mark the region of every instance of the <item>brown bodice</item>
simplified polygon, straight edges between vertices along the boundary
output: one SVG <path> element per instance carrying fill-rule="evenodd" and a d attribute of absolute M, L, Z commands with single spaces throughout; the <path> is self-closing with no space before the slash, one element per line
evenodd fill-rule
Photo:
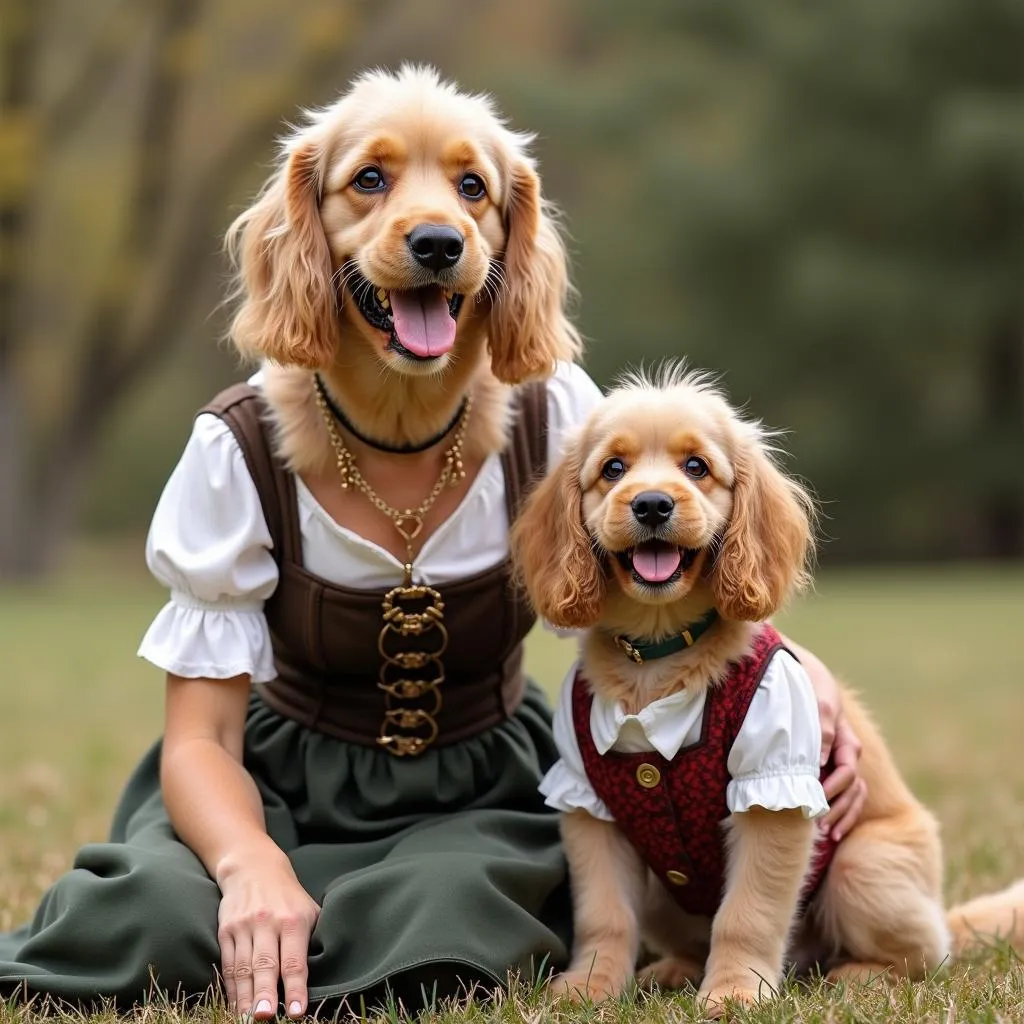
<path fill-rule="evenodd" d="M 265 605 L 278 677 L 256 690 L 275 711 L 354 744 L 382 745 L 393 753 L 419 753 L 431 745 L 455 743 L 495 726 L 513 714 L 524 695 L 523 641 L 536 620 L 523 595 L 511 584 L 509 560 L 474 576 L 437 587 L 444 610 L 440 623 L 428 612 L 422 631 L 402 632 L 397 626 L 415 627 L 414 614 L 425 611 L 432 599 L 395 599 L 396 616 L 382 638 L 384 592 L 347 588 L 315 576 L 304 567 L 294 474 L 286 470 L 270 449 L 269 410 L 260 392 L 244 383 L 227 389 L 201 411 L 221 417 L 237 439 L 261 500 L 279 570 L 279 583 Z M 517 390 L 510 440 L 502 457 L 509 522 L 514 518 L 531 484 L 546 470 L 547 404 L 545 384 L 532 384 Z M 390 661 L 382 677 L 385 653 Z"/>

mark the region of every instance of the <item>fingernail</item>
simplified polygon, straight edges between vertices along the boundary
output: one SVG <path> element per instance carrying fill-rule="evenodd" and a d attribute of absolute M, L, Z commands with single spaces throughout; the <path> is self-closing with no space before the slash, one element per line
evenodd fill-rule
<path fill-rule="evenodd" d="M 271 1012 L 272 1008 L 271 1004 L 269 1000 L 263 999 L 258 1002 L 254 1012 L 259 1013 L 266 1013 Z"/>
<path fill-rule="evenodd" d="M 293 1015 L 297 1015 L 301 1013 L 302 1009 L 301 1003 L 297 1001 L 293 1001 L 289 1007 L 289 1013 Z"/>
<path fill-rule="evenodd" d="M 837 830 L 833 830 L 832 835 L 832 840 L 835 842 L 839 842 L 842 837 L 841 831 Z"/>

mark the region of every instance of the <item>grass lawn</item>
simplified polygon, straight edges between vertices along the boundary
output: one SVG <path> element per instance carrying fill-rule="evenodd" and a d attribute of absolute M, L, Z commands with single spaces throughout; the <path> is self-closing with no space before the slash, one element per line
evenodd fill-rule
<path fill-rule="evenodd" d="M 944 828 L 948 864 L 947 891 L 950 901 L 999 886 L 1024 873 L 1024 757 L 1020 757 L 1024 702 L 1024 570 L 932 569 L 831 572 L 820 579 L 816 593 L 793 608 L 780 624 L 866 695 L 910 783 L 938 814 Z M 163 689 L 159 672 L 135 658 L 136 643 L 164 597 L 157 587 L 125 560 L 94 551 L 66 580 L 36 589 L 0 589 L 0 643 L 6 672 L 0 690 L 0 930 L 7 930 L 29 917 L 43 889 L 68 867 L 79 844 L 103 839 L 116 795 L 134 761 L 158 734 Z M 986 957 L 925 983 L 840 990 L 790 989 L 775 1003 L 736 1016 L 747 1021 L 1024 1021 L 1024 966 L 1007 950 L 994 950 Z M 520 992 L 498 1004 L 439 1012 L 438 1020 L 514 1020 L 681 1021 L 700 1018 L 688 996 L 639 996 L 599 1008 L 551 1007 L 535 993 Z M 529 668 L 553 692 L 573 654 L 568 643 L 540 634 L 530 641 Z M 152 1007 L 137 1014 L 159 1024 L 183 1015 L 179 1011 Z M 0 1024 L 28 1018 L 30 1011 L 0 1004 Z M 227 1019 L 225 1011 L 210 1007 L 203 1014 Z"/>

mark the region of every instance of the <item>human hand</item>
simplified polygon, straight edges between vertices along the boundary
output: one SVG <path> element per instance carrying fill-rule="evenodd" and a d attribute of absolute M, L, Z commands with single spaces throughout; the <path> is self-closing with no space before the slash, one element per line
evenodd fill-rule
<path fill-rule="evenodd" d="M 862 812 L 867 796 L 867 782 L 859 775 L 859 765 L 862 748 L 860 740 L 843 711 L 841 691 L 833 675 L 820 659 L 805 649 L 788 640 L 787 644 L 795 653 L 807 672 L 814 690 L 819 713 L 821 736 L 820 764 L 823 768 L 831 759 L 833 769 L 824 781 L 823 788 L 831 809 L 822 821 L 833 841 L 837 842 L 851 830 Z"/>
<path fill-rule="evenodd" d="M 867 797 L 867 782 L 858 774 L 862 743 L 840 707 L 826 713 L 831 714 L 830 743 L 826 748 L 825 739 L 825 715 L 819 699 L 819 713 L 822 719 L 822 764 L 828 763 L 830 754 L 834 769 L 823 782 L 823 789 L 831 807 L 823 822 L 833 841 L 838 842 L 850 831 L 862 812 Z"/>
<path fill-rule="evenodd" d="M 260 855 L 241 859 L 238 863 L 218 873 L 217 880 L 222 892 L 219 914 L 218 940 L 220 944 L 223 976 L 229 1002 L 239 1014 L 251 1014 L 255 1020 L 273 1019 L 278 1013 L 278 981 L 283 981 L 286 1012 L 291 1019 L 301 1017 L 307 1009 L 307 958 L 311 934 L 320 912 L 319 906 L 302 887 L 286 857 Z"/>

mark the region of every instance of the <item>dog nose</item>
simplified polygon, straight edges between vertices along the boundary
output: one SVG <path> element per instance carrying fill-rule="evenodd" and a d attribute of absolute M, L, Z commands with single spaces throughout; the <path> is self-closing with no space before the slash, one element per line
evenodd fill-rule
<path fill-rule="evenodd" d="M 652 527 L 664 524 L 670 517 L 673 511 L 675 503 L 671 497 L 663 492 L 647 491 L 641 493 L 634 498 L 631 504 L 632 511 L 637 521 L 643 525 Z"/>
<path fill-rule="evenodd" d="M 407 237 L 407 244 L 414 257 L 421 265 L 437 272 L 441 271 L 454 265 L 462 255 L 464 247 L 464 239 L 461 233 L 453 227 L 433 224 L 421 224 L 414 228 Z"/>

